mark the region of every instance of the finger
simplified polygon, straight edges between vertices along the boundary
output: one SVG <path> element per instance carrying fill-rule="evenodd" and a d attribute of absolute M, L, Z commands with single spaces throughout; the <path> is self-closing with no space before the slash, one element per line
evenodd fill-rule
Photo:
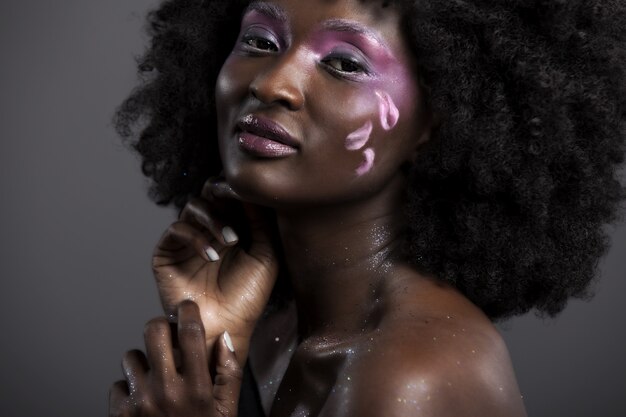
<path fill-rule="evenodd" d="M 216 344 L 215 354 L 216 358 L 216 375 L 213 390 L 213 394 L 217 410 L 223 415 L 237 415 L 237 407 L 239 399 L 243 373 L 235 354 L 230 337 L 226 331 L 218 340 Z"/>
<path fill-rule="evenodd" d="M 244 216 L 241 206 L 241 198 L 226 181 L 223 176 L 212 178 L 206 181 L 201 192 L 202 198 L 210 204 L 213 211 L 217 212 L 220 216 L 221 220 L 226 224 L 239 224 Z M 247 230 L 238 230 L 239 238 L 243 234 L 245 239 Z"/>
<path fill-rule="evenodd" d="M 145 385 L 145 381 L 146 375 L 149 369 L 148 362 L 144 354 L 138 350 L 127 351 L 122 360 L 122 370 L 127 382 L 127 388 L 130 394 L 135 394 L 137 391 L 141 391 Z"/>
<path fill-rule="evenodd" d="M 242 245 L 241 249 L 245 251 L 248 256 L 258 262 L 248 273 L 235 275 L 226 280 L 218 280 L 218 286 L 226 297 L 241 297 L 241 289 L 246 288 L 249 294 L 254 294 L 257 302 L 265 305 L 270 296 L 278 275 L 279 263 L 275 248 L 278 243 L 275 234 L 276 227 L 274 214 L 256 205 L 244 203 L 242 207 L 245 211 L 249 228 L 248 245 Z"/>
<path fill-rule="evenodd" d="M 109 417 L 125 417 L 129 416 L 128 402 L 129 394 L 128 386 L 126 381 L 121 380 L 114 383 L 109 392 Z"/>
<path fill-rule="evenodd" d="M 219 242 L 213 241 L 196 226 L 184 221 L 177 221 L 170 225 L 157 245 L 155 256 L 166 256 L 161 251 L 177 251 L 183 248 L 188 247 L 193 248 L 195 252 L 208 262 L 214 262 L 219 260 L 219 252 L 221 249 Z"/>
<path fill-rule="evenodd" d="M 176 374 L 176 369 L 172 349 L 172 340 L 168 321 L 163 316 L 149 321 L 146 325 L 144 331 L 144 337 L 146 348 L 146 354 L 149 366 L 151 370 L 150 375 L 155 382 L 165 386 Z"/>
<path fill-rule="evenodd" d="M 218 241 L 222 245 L 226 246 L 236 244 L 238 240 L 238 236 L 231 227 L 225 225 L 211 213 L 211 206 L 209 202 L 203 199 L 195 198 L 188 202 L 185 206 L 181 214 L 180 219 L 189 223 L 195 223 L 207 229 L 214 239 Z"/>
<path fill-rule="evenodd" d="M 186 381 L 195 389 L 199 389 L 205 393 L 211 391 L 211 380 L 209 370 L 209 356 L 207 351 L 205 333 L 200 313 L 199 307 L 192 301 L 187 300 L 182 302 L 179 306 L 178 311 L 178 341 L 180 346 L 181 364 L 181 373 Z"/>
<path fill-rule="evenodd" d="M 201 194 L 203 197 L 209 201 L 214 201 L 217 199 L 232 199 L 241 201 L 241 198 L 232 188 L 226 181 L 224 177 L 218 177 L 214 178 L 211 178 L 205 182 Z"/>
<path fill-rule="evenodd" d="M 243 247 L 248 248 L 250 241 L 250 232 L 246 221 L 242 222 L 242 220 L 247 220 L 242 206 L 243 200 L 239 194 L 235 191 L 222 176 L 208 179 L 204 185 L 201 194 L 202 198 L 209 202 L 213 211 L 218 212 L 222 221 L 228 225 L 234 224 L 239 226 L 237 230 L 238 238 L 238 242 L 243 242 Z"/>
<path fill-rule="evenodd" d="M 168 317 L 168 321 L 170 328 L 170 333 L 172 336 L 172 341 L 174 364 L 178 371 L 181 367 L 181 360 L 180 347 L 178 339 L 178 315 L 177 306 L 175 306 L 173 311 Z"/>

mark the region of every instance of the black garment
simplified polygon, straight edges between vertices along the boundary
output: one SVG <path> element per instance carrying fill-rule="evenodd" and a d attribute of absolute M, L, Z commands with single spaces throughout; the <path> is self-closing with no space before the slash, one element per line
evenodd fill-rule
<path fill-rule="evenodd" d="M 243 378 L 239 402 L 239 417 L 265 417 L 257 387 L 256 382 L 248 364 L 245 365 L 243 372 Z"/>

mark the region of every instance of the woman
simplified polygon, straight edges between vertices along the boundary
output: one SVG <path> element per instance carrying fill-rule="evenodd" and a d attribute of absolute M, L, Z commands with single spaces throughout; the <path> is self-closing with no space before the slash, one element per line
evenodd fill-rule
<path fill-rule="evenodd" d="M 126 381 L 116 383 L 111 392 L 111 415 L 248 415 L 237 407 L 244 364 L 265 416 L 525 416 L 525 411 L 505 345 L 491 322 L 534 309 L 553 316 L 562 310 L 569 297 L 583 297 L 607 242 L 601 226 L 614 220 L 624 193 L 615 173 L 624 156 L 624 6 L 616 1 L 448 1 L 271 0 L 250 2 L 171 0 L 151 15 L 152 45 L 139 64 L 146 81 L 118 111 L 117 127 L 124 137 L 132 137 L 139 125 L 140 135 L 134 145 L 143 158 L 143 172 L 154 180 L 152 192 L 157 201 L 183 207 L 178 221 L 167 230 L 154 252 L 153 267 L 165 312 L 178 324 L 175 338 L 165 317 L 146 325 L 146 354 L 132 350 L 122 360 Z"/>

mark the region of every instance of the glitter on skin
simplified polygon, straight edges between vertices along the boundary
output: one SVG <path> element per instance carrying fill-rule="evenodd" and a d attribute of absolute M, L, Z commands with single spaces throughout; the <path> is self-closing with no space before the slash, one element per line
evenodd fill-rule
<path fill-rule="evenodd" d="M 307 409 L 305 405 L 301 404 L 298 404 L 292 415 L 295 417 L 309 417 L 311 413 L 309 409 Z"/>
<path fill-rule="evenodd" d="M 388 93 L 379 91 L 376 91 L 376 94 L 379 100 L 379 105 L 380 119 L 383 129 L 387 130 L 391 130 L 397 124 L 399 117 L 399 111 L 397 107 Z"/>
<path fill-rule="evenodd" d="M 363 151 L 364 158 L 365 156 L 365 161 L 357 168 L 356 172 L 359 176 L 363 175 L 371 170 L 373 166 L 375 156 L 375 152 L 372 148 L 368 148 Z"/>
<path fill-rule="evenodd" d="M 362 148 L 366 144 L 370 137 L 372 130 L 373 126 L 372 122 L 368 120 L 363 126 L 348 135 L 345 142 L 346 149 L 351 150 L 358 150 Z"/>

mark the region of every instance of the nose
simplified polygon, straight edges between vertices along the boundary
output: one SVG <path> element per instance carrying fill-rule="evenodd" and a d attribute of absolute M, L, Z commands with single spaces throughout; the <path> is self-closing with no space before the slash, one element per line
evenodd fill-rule
<path fill-rule="evenodd" d="M 302 60 L 294 51 L 290 51 L 272 59 L 271 63 L 252 80 L 249 89 L 251 95 L 263 103 L 268 105 L 275 104 L 281 105 L 286 107 L 290 110 L 297 110 L 303 107 L 305 99 L 304 90 L 304 86 L 306 77 L 305 64 Z"/>

